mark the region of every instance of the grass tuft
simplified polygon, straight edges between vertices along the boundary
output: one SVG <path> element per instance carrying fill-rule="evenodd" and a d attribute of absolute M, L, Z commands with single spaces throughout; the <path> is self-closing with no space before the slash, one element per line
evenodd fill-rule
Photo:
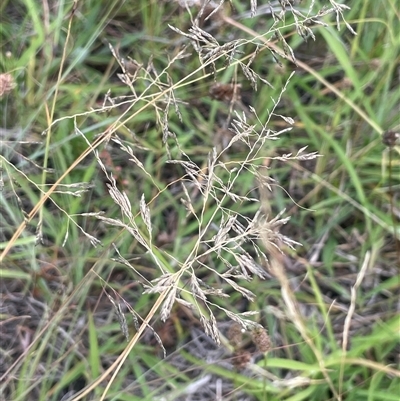
<path fill-rule="evenodd" d="M 394 0 L 353 2 L 352 8 L 338 1 L 273 1 L 263 6 L 254 1 L 111 1 L 38 2 L 34 0 L 3 1 L 0 6 L 1 24 L 0 86 L 1 120 L 0 187 L 1 191 L 0 270 L 1 311 L 0 398 L 17 401 L 142 400 L 397 400 L 400 383 L 398 306 L 400 254 L 399 165 L 398 71 L 400 59 L 399 15 Z"/>

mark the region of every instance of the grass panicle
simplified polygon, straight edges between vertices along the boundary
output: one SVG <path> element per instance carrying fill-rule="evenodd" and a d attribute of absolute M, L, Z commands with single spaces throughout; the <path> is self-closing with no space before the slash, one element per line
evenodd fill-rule
<path fill-rule="evenodd" d="M 349 6 L 340 1 L 281 0 L 262 5 L 254 1 L 184 1 L 38 2 L 34 0 L 3 1 L 0 7 L 2 17 L 0 69 L 0 201 L 1 213 L 0 246 L 1 335 L 0 346 L 0 398 L 17 401 L 156 400 L 389 400 L 397 400 L 400 378 L 398 355 L 399 231 L 398 73 L 400 50 L 396 2 L 355 1 Z"/>

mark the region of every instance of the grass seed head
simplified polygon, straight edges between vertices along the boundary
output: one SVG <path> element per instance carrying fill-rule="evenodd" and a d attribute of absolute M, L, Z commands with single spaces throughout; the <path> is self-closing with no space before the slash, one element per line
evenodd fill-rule
<path fill-rule="evenodd" d="M 270 350 L 271 348 L 271 341 L 266 329 L 258 327 L 252 331 L 252 338 L 254 343 L 257 347 L 260 352 L 264 353 Z"/>
<path fill-rule="evenodd" d="M 6 94 L 10 93 L 12 90 L 16 85 L 13 78 L 11 74 L 7 73 L 3 73 L 1 74 L 0 75 L 0 98 L 4 96 Z"/>

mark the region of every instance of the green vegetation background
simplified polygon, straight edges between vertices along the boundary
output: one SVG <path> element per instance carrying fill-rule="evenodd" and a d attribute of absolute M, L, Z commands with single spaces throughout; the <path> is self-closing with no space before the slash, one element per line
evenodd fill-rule
<path fill-rule="evenodd" d="M 221 45 L 237 40 L 235 53 L 222 46 L 213 65 L 204 66 L 187 35 L 200 8 L 195 3 L 186 8 L 176 1 L 68 1 L 2 0 L 0 7 L 0 73 L 11 75 L 14 85 L 0 98 L 1 150 L 1 338 L 0 398 L 10 400 L 215 400 L 219 392 L 222 400 L 339 400 L 354 401 L 399 400 L 400 387 L 399 354 L 399 220 L 400 154 L 397 146 L 390 149 L 381 142 L 386 130 L 399 131 L 400 16 L 397 1 L 354 0 L 347 11 L 332 1 L 304 1 L 294 6 L 304 14 L 314 15 L 332 8 L 333 12 L 302 26 L 300 15 L 287 9 L 275 26 L 266 6 L 260 4 L 257 16 L 250 18 L 251 1 L 233 0 L 200 26 Z M 235 263 L 234 255 L 208 252 L 225 217 L 236 215 L 239 227 L 247 227 L 259 208 L 270 217 L 291 218 L 280 229 L 282 237 L 270 242 L 283 249 L 278 256 L 252 231 L 242 233 L 240 246 L 267 272 L 238 283 L 256 296 L 252 302 L 223 280 L 223 272 Z M 179 273 L 194 250 L 203 256 L 180 278 L 177 299 L 165 324 L 161 315 L 168 310 L 155 290 L 142 293 L 164 274 Z M 237 347 L 228 340 L 233 317 L 254 321 L 268 330 L 272 348 L 262 356 L 247 334 Z M 257 148 L 257 134 L 233 144 L 229 123 L 233 118 L 278 135 Z M 207 179 L 214 147 L 218 153 L 220 179 L 205 202 Z M 216 83 L 238 85 L 235 94 L 209 96 Z M 283 277 L 257 259 L 263 251 L 271 262 L 283 266 Z M 202 332 L 215 333 L 214 316 L 222 338 L 219 347 Z M 252 31 L 277 45 L 284 57 L 274 54 Z M 253 86 L 239 62 L 248 63 L 252 55 Z M 113 366 L 129 345 L 133 347 L 120 367 Z M 305 147 L 307 155 L 316 152 L 322 157 L 294 157 Z M 191 280 L 194 276 L 201 280 L 201 298 Z M 237 199 L 222 192 L 230 182 Z M 123 68 L 135 83 L 122 82 Z M 198 176 L 193 181 L 187 171 L 196 167 Z M 144 327 L 140 340 L 131 342 L 140 327 Z M 89 393 L 79 398 L 79 391 L 92 384 Z M 288 60 L 291 50 L 298 60 L 298 66 Z M 270 184 L 261 189 L 259 174 Z M 170 160 L 183 160 L 193 165 L 173 164 Z M 272 2 L 277 15 L 282 10 L 278 2 Z M 292 248 L 288 238 L 301 244 Z M 217 297 L 218 289 L 230 297 Z M 120 190 L 112 198 L 110 188 Z"/>

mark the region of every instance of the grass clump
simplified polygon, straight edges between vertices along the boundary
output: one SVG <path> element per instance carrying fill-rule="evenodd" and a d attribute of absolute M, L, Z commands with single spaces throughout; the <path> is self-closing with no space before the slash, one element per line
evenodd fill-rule
<path fill-rule="evenodd" d="M 257 7 L 256 2 L 171 1 L 40 3 L 23 0 L 4 3 L 0 87 L 2 110 L 2 219 L 1 242 L 2 363 L 0 393 L 7 400 L 323 400 L 396 399 L 400 382 L 398 359 L 398 296 L 399 238 L 397 197 L 398 181 L 398 91 L 399 39 L 394 0 L 377 5 L 372 1 L 354 2 L 351 8 L 336 1 L 281 1 Z"/>

